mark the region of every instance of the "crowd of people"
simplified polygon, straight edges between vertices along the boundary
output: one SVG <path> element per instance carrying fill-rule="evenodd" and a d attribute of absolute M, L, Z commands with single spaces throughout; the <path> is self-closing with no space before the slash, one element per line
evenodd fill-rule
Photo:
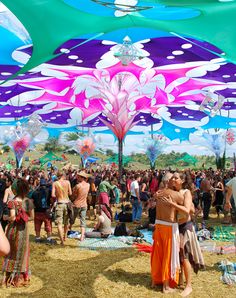
<path fill-rule="evenodd" d="M 197 171 L 188 170 L 184 171 L 159 170 L 151 171 L 124 171 L 121 178 L 115 170 L 87 170 L 77 171 L 68 169 L 65 173 L 51 169 L 47 171 L 31 171 L 25 168 L 19 171 L 0 171 L 0 256 L 4 256 L 3 269 L 3 283 L 9 286 L 24 286 L 28 284 L 30 279 L 29 260 L 29 220 L 34 221 L 35 237 L 35 242 L 39 243 L 56 244 L 58 240 L 52 239 L 52 226 L 53 220 L 57 226 L 59 243 L 64 246 L 67 239 L 68 230 L 72 230 L 76 219 L 79 220 L 81 236 L 80 241 L 90 237 L 95 238 L 107 238 L 112 232 L 112 222 L 115 218 L 113 213 L 122 205 L 122 209 L 118 216 L 119 221 L 131 221 L 138 226 L 144 225 L 153 231 L 153 247 L 151 257 L 151 272 L 152 286 L 163 284 L 163 293 L 170 293 L 182 280 L 185 275 L 186 285 L 182 294 L 184 298 L 192 292 L 191 279 L 191 268 L 197 273 L 199 269 L 204 268 L 204 260 L 199 246 L 194 227 L 197 218 L 204 224 L 208 222 L 211 205 L 215 210 L 217 216 L 222 223 L 236 224 L 236 173 L 232 171 L 207 170 Z M 94 229 L 86 232 L 86 223 L 88 219 L 95 220 Z M 46 239 L 41 236 L 42 224 L 44 224 Z M 127 211 L 130 204 L 130 217 Z M 149 222 L 144 223 L 147 217 Z"/>

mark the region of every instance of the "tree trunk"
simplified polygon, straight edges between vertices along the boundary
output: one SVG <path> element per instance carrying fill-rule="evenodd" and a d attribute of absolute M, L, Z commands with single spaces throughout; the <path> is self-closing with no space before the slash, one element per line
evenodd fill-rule
<path fill-rule="evenodd" d="M 122 177 L 123 161 L 123 139 L 118 139 L 118 158 L 119 174 L 119 179 L 123 178 Z"/>

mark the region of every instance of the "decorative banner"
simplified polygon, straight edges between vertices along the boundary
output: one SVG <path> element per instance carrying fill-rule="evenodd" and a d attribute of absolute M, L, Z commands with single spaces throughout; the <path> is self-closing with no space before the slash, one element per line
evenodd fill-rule
<path fill-rule="evenodd" d="M 42 127 L 46 125 L 44 124 L 42 118 L 37 114 L 31 114 L 33 115 L 29 116 L 27 123 L 23 126 L 25 126 L 25 130 L 32 136 L 32 138 L 36 137 L 41 131 Z"/>
<path fill-rule="evenodd" d="M 78 140 L 76 144 L 76 149 L 77 151 L 80 155 L 82 159 L 84 167 L 85 166 L 86 166 L 87 159 L 94 151 L 96 146 L 94 142 L 93 138 L 89 137 L 84 137 L 86 138 L 80 139 Z"/>
<path fill-rule="evenodd" d="M 23 125 L 22 126 L 21 122 L 17 122 L 15 127 L 10 127 L 10 129 L 9 130 L 5 130 L 4 135 L 4 139 L 6 144 L 7 144 L 11 147 L 15 154 L 17 164 L 17 168 L 20 168 L 22 163 L 23 157 L 23 156 L 25 152 L 33 142 L 35 137 L 39 134 L 43 125 L 43 123 L 38 115 L 31 115 L 31 116 L 27 122 Z"/>
<path fill-rule="evenodd" d="M 235 137 L 236 137 L 234 132 L 233 129 L 228 129 L 226 133 L 226 142 L 230 145 L 234 144 L 235 142 Z"/>
<path fill-rule="evenodd" d="M 31 139 L 30 135 L 26 134 L 28 135 L 23 135 L 21 138 L 16 140 L 12 142 L 12 146 L 11 146 L 15 154 L 16 159 L 17 163 L 17 168 L 21 167 L 23 156 L 27 148 L 29 147 Z"/>

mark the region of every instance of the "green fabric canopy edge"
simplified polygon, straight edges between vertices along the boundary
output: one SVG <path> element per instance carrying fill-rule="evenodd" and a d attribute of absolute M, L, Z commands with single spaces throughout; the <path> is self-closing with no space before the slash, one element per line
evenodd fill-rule
<path fill-rule="evenodd" d="M 44 157 L 39 158 L 40 163 L 42 164 L 41 166 L 45 165 L 46 163 L 54 160 L 61 161 L 63 160 L 63 158 L 59 157 L 52 152 L 51 151 L 47 153 L 43 156 Z"/>
<path fill-rule="evenodd" d="M 192 0 L 190 5 L 187 1 L 157 1 L 170 6 L 184 6 L 193 8 L 201 11 L 201 15 L 192 19 L 172 21 L 162 21 L 129 15 L 121 18 L 97 16 L 80 11 L 68 5 L 61 0 L 2 0 L 2 3 L 5 5 L 15 14 L 25 27 L 33 41 L 33 52 L 32 56 L 28 62 L 18 73 L 23 73 L 55 57 L 54 51 L 65 42 L 70 39 L 87 34 L 107 33 L 121 28 L 140 27 L 145 27 L 170 32 L 174 32 L 181 35 L 193 37 L 213 44 L 225 52 L 224 58 L 231 62 L 236 62 L 236 52 L 234 47 L 236 44 L 236 36 L 235 32 L 236 24 L 236 2 L 213 2 L 213 0 L 199 1 Z"/>

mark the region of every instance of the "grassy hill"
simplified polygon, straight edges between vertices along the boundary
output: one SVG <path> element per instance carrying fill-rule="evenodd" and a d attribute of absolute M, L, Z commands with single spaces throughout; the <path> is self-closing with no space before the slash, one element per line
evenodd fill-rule
<path fill-rule="evenodd" d="M 179 160 L 187 153 L 172 152 L 167 154 L 162 154 L 157 158 L 156 163 L 156 168 L 160 169 L 161 168 L 181 169 L 190 168 L 194 169 L 211 168 L 209 167 L 216 168 L 215 163 L 215 156 L 192 156 L 197 160 L 195 164 L 188 162 Z M 135 170 L 143 170 L 150 169 L 150 162 L 145 154 L 136 153 L 132 153 L 130 157 L 131 157 L 131 162 L 127 165 L 125 165 L 125 168 Z M 54 161 L 51 163 L 59 169 L 69 163 L 78 167 L 81 167 L 81 161 L 80 157 L 77 153 L 71 152 L 65 152 L 59 148 L 60 151 L 57 150 L 53 152 L 60 158 L 64 153 L 68 160 L 62 162 L 58 161 Z M 26 151 L 24 156 L 23 163 L 24 167 L 32 166 L 40 168 L 40 165 L 33 165 L 32 161 L 39 159 L 47 153 L 44 149 L 42 145 L 38 145 L 34 150 L 30 150 Z M 108 150 L 105 152 L 98 150 L 94 152 L 93 156 L 99 158 L 98 163 L 101 164 L 106 164 L 106 160 L 111 157 L 115 155 L 115 154 L 112 150 Z M 14 153 L 10 150 L 9 152 L 5 152 L 0 155 L 0 162 L 5 164 L 12 160 L 15 161 Z M 229 168 L 233 167 L 233 162 L 232 158 L 226 158 L 226 168 Z M 46 168 L 46 165 L 43 167 Z"/>

